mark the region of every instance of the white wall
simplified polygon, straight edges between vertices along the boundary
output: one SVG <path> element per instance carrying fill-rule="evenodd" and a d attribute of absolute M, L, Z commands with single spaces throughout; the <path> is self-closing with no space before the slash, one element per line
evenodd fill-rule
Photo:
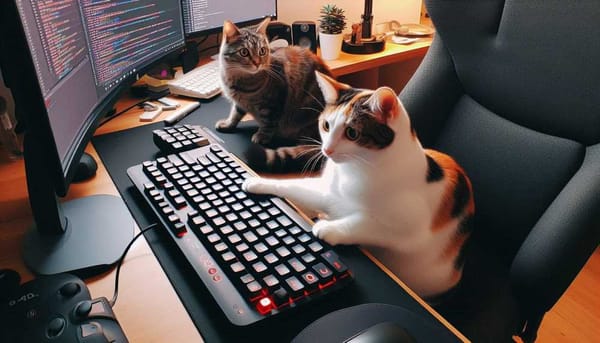
<path fill-rule="evenodd" d="M 308 20 L 315 21 L 318 26 L 318 21 L 320 9 L 323 5 L 328 4 L 336 5 L 345 10 L 348 25 L 345 31 L 349 32 L 352 23 L 359 23 L 364 10 L 364 1 L 360 0 L 278 0 L 278 21 L 291 25 L 293 21 L 302 20 Z M 401 23 L 419 23 L 422 0 L 373 0 L 373 24 L 392 20 L 396 20 Z"/>

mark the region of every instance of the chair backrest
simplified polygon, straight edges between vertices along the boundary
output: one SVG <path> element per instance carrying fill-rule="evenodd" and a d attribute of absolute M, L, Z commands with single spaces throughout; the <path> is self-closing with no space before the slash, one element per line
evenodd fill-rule
<path fill-rule="evenodd" d="M 475 239 L 498 256 L 513 276 L 516 295 L 533 308 L 548 310 L 565 290 L 598 243 L 600 223 L 600 61 L 600 3 L 596 1 L 437 0 L 426 0 L 426 5 L 437 31 L 434 43 L 420 68 L 401 95 L 423 144 L 449 153 L 465 168 L 473 184 L 476 204 Z M 548 291 L 539 289 L 546 281 L 557 285 Z M 552 271 L 563 263 L 573 265 L 561 271 Z M 430 101 L 422 104 L 417 100 L 421 93 Z"/>

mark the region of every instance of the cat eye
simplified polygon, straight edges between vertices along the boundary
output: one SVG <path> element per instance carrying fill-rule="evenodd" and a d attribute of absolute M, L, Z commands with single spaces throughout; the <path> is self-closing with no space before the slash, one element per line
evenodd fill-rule
<path fill-rule="evenodd" d="M 250 54 L 248 49 L 247 48 L 243 48 L 238 51 L 241 56 L 244 57 L 248 57 L 249 55 Z"/>
<path fill-rule="evenodd" d="M 322 126 L 324 131 L 327 132 L 328 132 L 330 127 L 329 128 L 329 124 L 328 121 L 324 120 L 323 119 L 323 123 Z"/>
<path fill-rule="evenodd" d="M 345 135 L 349 140 L 354 141 L 358 139 L 359 135 L 358 131 L 351 127 L 347 127 L 345 131 Z"/>
<path fill-rule="evenodd" d="M 267 53 L 267 49 L 265 47 L 261 47 L 259 50 L 259 55 L 261 56 L 265 56 Z"/>

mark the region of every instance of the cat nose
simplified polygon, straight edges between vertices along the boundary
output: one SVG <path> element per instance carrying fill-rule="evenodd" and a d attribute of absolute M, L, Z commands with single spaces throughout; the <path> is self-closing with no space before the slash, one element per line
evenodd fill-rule
<path fill-rule="evenodd" d="M 324 150 L 323 151 L 326 156 L 329 156 L 333 154 L 333 149 L 329 148 L 324 148 Z"/>

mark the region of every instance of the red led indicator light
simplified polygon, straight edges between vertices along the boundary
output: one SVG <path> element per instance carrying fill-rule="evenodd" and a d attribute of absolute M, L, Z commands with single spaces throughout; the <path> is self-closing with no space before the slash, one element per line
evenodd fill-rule
<path fill-rule="evenodd" d="M 259 313 L 262 315 L 268 314 L 271 310 L 275 308 L 273 301 L 268 297 L 263 297 L 265 298 L 260 299 L 257 304 L 256 307 Z"/>

